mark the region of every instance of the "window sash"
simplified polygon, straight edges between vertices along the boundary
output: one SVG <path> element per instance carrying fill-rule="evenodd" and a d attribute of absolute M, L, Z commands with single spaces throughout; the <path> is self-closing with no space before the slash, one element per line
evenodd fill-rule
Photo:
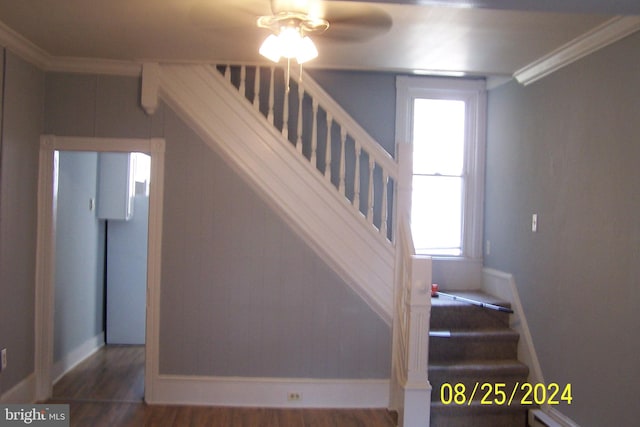
<path fill-rule="evenodd" d="M 399 76 L 396 80 L 397 96 L 396 137 L 399 144 L 412 144 L 414 132 L 413 116 L 415 101 L 421 98 L 465 101 L 465 133 L 464 152 L 465 160 L 460 177 L 464 182 L 462 194 L 461 248 L 443 248 L 437 253 L 430 253 L 435 256 L 475 259 L 482 258 L 482 243 L 484 186 L 486 110 L 486 90 L 484 81 L 471 79 L 443 78 Z M 415 176 L 439 176 L 444 177 L 453 176 L 450 171 L 441 171 L 439 175 L 433 171 L 416 168 Z M 413 191 L 409 191 L 404 207 L 398 207 L 412 217 L 414 209 L 406 210 L 413 202 L 408 198 Z M 427 254 L 432 249 L 416 244 L 417 252 Z"/>

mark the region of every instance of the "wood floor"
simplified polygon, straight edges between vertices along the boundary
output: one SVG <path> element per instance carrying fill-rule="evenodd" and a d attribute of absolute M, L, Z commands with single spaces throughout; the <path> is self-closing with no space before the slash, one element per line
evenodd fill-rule
<path fill-rule="evenodd" d="M 394 417 L 385 409 L 355 409 L 343 410 L 251 408 L 153 405 L 147 405 L 143 402 L 144 390 L 144 346 L 106 346 L 66 375 L 55 384 L 51 403 L 70 403 L 71 426 L 85 427 L 179 427 L 183 426 L 242 427 L 391 427 L 396 425 Z"/>

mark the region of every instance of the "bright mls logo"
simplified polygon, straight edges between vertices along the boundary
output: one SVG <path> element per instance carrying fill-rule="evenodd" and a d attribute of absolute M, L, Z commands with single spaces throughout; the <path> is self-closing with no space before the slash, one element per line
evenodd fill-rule
<path fill-rule="evenodd" d="M 69 405 L 63 404 L 47 405 L 43 404 L 39 405 L 0 405 L 0 427 L 11 426 L 22 426 L 27 425 L 49 427 L 69 427 Z"/>

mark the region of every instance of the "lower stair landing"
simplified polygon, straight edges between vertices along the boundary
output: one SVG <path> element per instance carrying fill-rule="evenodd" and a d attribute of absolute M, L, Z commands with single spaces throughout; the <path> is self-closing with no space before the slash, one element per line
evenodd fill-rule
<path fill-rule="evenodd" d="M 509 313 L 482 307 L 441 295 L 432 299 L 429 351 L 429 379 L 432 386 L 431 426 L 440 427 L 472 426 L 477 427 L 526 427 L 528 406 L 520 405 L 521 391 L 519 385 L 527 381 L 529 368 L 517 360 L 518 333 L 509 328 Z M 478 291 L 455 292 L 444 292 L 451 295 L 508 308 L 509 304 Z"/>

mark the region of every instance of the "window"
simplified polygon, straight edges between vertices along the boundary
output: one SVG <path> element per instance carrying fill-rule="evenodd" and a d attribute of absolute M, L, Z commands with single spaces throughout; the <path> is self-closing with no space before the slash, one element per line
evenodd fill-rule
<path fill-rule="evenodd" d="M 398 94 L 397 109 L 398 143 L 408 143 L 413 145 L 411 212 L 411 226 L 416 253 L 437 256 L 476 258 L 481 257 L 482 227 L 482 205 L 484 158 L 484 110 L 485 104 L 484 81 L 434 78 L 399 77 L 397 82 Z"/>

